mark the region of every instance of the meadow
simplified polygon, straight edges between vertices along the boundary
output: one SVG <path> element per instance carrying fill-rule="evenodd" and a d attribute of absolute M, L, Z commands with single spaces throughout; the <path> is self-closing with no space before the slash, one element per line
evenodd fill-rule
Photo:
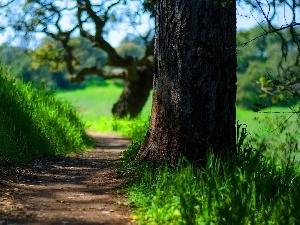
<path fill-rule="evenodd" d="M 145 163 L 134 167 L 130 166 L 138 151 L 147 129 L 151 106 L 151 96 L 138 119 L 132 120 L 125 119 L 116 120 L 111 116 L 110 109 L 122 90 L 112 84 L 105 87 L 94 87 L 79 91 L 58 93 L 58 97 L 72 102 L 90 125 L 90 129 L 108 132 L 118 132 L 133 139 L 132 145 L 122 154 L 123 161 L 118 170 L 120 175 L 129 174 L 132 179 L 126 188 L 128 195 L 128 203 L 135 206 L 132 216 L 139 224 L 169 224 L 173 225 L 192 224 L 300 224 L 300 204 L 299 199 L 300 187 L 298 146 L 300 134 L 298 130 L 299 124 L 299 117 L 288 108 L 273 107 L 258 113 L 237 107 L 237 120 L 243 125 L 239 127 L 238 153 L 236 158 L 229 158 L 224 161 L 217 158 L 211 153 L 207 159 L 207 166 L 203 168 L 196 168 L 184 159 L 180 159 L 176 168 L 171 168 L 167 165 L 155 169 Z"/>
<path fill-rule="evenodd" d="M 0 79 L 2 86 L 0 90 L 0 137 L 2 141 L 0 152 L 0 163 L 7 162 L 19 164 L 26 163 L 35 158 L 69 154 L 89 148 L 93 145 L 85 132 L 86 128 L 103 132 L 118 132 L 132 139 L 132 143 L 122 154 L 122 160 L 117 171 L 121 177 L 126 176 L 128 180 L 127 186 L 124 187 L 127 193 L 127 204 L 134 206 L 131 217 L 141 224 L 159 225 L 163 224 L 178 225 L 185 224 L 189 225 L 198 224 L 286 224 L 291 225 L 300 224 L 300 203 L 299 199 L 300 185 L 298 148 L 299 142 L 299 117 L 288 108 L 271 108 L 266 110 L 275 112 L 279 111 L 284 113 L 275 113 L 265 112 L 257 113 L 237 107 L 237 119 L 241 125 L 237 126 L 239 135 L 236 157 L 222 160 L 216 157 L 212 153 L 208 154 L 206 168 L 198 168 L 189 163 L 183 157 L 179 160 L 177 168 L 166 165 L 156 168 L 146 163 L 131 166 L 141 145 L 148 127 L 151 104 L 151 97 L 148 101 L 140 116 L 132 121 L 127 118 L 121 120 L 113 118 L 110 111 L 122 90 L 120 86 L 110 82 L 99 87 L 94 86 L 72 91 L 59 92 L 55 94 L 32 88 L 29 84 L 25 84 L 8 77 L 7 72 L 0 70 Z"/>
<path fill-rule="evenodd" d="M 105 86 L 95 86 L 77 90 L 58 92 L 57 96 L 62 99 L 67 101 L 74 105 L 77 110 L 82 116 L 85 121 L 90 125 L 91 129 L 99 131 L 107 131 L 108 127 L 103 125 L 104 121 L 109 121 L 112 116 L 111 111 L 113 105 L 121 94 L 123 88 L 111 82 L 107 81 Z M 249 133 L 259 133 L 260 136 L 269 135 L 272 130 L 281 124 L 275 123 L 273 127 L 268 127 L 263 123 L 270 117 L 274 120 L 279 116 L 285 118 L 284 120 L 290 118 L 292 121 L 298 115 L 294 114 L 291 114 L 291 109 L 282 107 L 273 107 L 260 112 L 254 112 L 254 111 L 237 107 L 236 110 L 237 119 L 240 124 L 247 124 L 247 129 Z M 149 118 L 151 111 L 151 96 L 149 96 L 148 100 L 140 115 L 141 118 L 145 119 Z M 282 112 L 282 114 L 275 113 L 277 112 Z"/>

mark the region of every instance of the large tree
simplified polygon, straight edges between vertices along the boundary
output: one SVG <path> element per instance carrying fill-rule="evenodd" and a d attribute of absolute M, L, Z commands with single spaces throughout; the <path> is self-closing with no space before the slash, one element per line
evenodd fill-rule
<path fill-rule="evenodd" d="M 42 34 L 53 39 L 54 43 L 58 43 L 57 60 L 63 60 L 71 81 L 76 82 L 82 82 L 87 75 L 98 75 L 105 79 L 123 79 L 125 84 L 124 90 L 119 99 L 112 109 L 113 114 L 119 117 L 129 115 L 134 118 L 140 112 L 146 101 L 152 88 L 153 79 L 153 29 L 150 28 L 149 32 L 143 35 L 141 39 L 144 41 L 145 51 L 145 55 L 142 59 L 130 56 L 123 56 L 117 52 L 115 48 L 109 43 L 107 33 L 112 29 L 118 29 L 118 23 L 138 24 L 141 19 L 141 14 L 143 14 L 142 1 L 110 0 L 103 1 L 89 0 L 8 0 L 0 2 L 0 14 L 3 19 L 0 23 L 0 28 L 11 29 L 18 37 L 23 36 L 22 40 L 26 48 L 28 43 L 25 38 L 30 41 L 35 34 Z M 104 67 L 99 64 L 96 56 L 94 65 L 87 65 L 76 53 L 78 50 L 72 41 L 79 36 L 83 38 L 90 43 L 90 48 L 98 49 L 107 53 L 107 61 Z M 50 52 L 45 52 L 46 55 Z"/>
<path fill-rule="evenodd" d="M 188 0 L 184 1 L 174 0 L 161 0 L 157 3 L 154 76 L 153 102 L 150 126 L 145 139 L 137 156 L 137 160 L 147 160 L 157 164 L 167 161 L 172 164 L 176 164 L 179 156 L 184 156 L 202 166 L 209 149 L 219 156 L 234 155 L 236 151 L 235 112 L 236 82 L 236 1 L 228 0 Z M 296 21 L 298 4 L 294 1 L 285 0 L 281 1 L 246 0 L 240 1 L 251 6 L 253 10 L 261 14 L 262 22 L 268 25 L 257 38 L 273 33 L 279 36 L 282 41 L 282 59 L 284 59 L 289 51 L 289 44 L 279 31 L 289 28 L 292 39 L 300 50 L 299 45 L 296 40 L 296 33 L 294 27 L 300 24 Z M 275 26 L 272 22 L 280 17 L 276 14 L 280 9 L 284 10 L 283 16 L 284 26 Z M 290 12 L 291 18 L 286 17 L 286 12 Z"/>
<path fill-rule="evenodd" d="M 235 1 L 227 0 L 212 0 L 208 1 L 200 0 L 188 0 L 184 1 L 174 0 L 162 0 L 157 2 L 155 50 L 153 100 L 151 119 L 148 133 L 138 155 L 138 160 L 149 160 L 157 164 L 166 161 L 172 164 L 176 164 L 179 156 L 182 155 L 199 164 L 203 163 L 209 149 L 218 155 L 230 154 L 235 152 L 235 127 L 236 71 L 236 6 Z"/>

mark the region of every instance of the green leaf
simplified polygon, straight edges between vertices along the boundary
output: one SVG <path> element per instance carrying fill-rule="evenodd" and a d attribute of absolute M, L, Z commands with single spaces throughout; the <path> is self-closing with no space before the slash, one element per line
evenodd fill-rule
<path fill-rule="evenodd" d="M 277 104 L 279 101 L 279 97 L 277 96 L 272 96 L 271 100 L 272 104 Z"/>
<path fill-rule="evenodd" d="M 259 98 L 267 98 L 267 93 L 262 93 L 264 94 L 259 95 Z"/>
<path fill-rule="evenodd" d="M 260 84 L 265 85 L 266 85 L 268 81 L 267 78 L 263 77 L 260 77 L 259 82 Z"/>

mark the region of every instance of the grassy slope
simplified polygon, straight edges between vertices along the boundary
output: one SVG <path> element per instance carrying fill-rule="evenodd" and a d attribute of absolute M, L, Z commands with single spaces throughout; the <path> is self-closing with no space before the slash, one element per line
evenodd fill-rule
<path fill-rule="evenodd" d="M 0 66 L 0 81 L 1 85 L 0 94 L 0 138 L 1 142 L 0 153 L 0 161 L 8 161 L 19 164 L 26 163 L 37 157 L 51 156 L 57 154 L 66 154 L 79 151 L 91 146 L 90 138 L 85 133 L 86 126 L 70 104 L 66 102 L 57 100 L 54 95 L 42 90 L 32 88 L 30 84 L 25 84 L 16 80 L 9 76 L 9 72 Z"/>

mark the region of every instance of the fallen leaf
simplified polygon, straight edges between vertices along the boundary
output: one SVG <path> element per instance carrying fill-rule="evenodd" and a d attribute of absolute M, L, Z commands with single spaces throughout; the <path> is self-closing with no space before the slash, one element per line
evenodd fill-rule
<path fill-rule="evenodd" d="M 130 215 L 129 218 L 130 220 L 134 220 L 135 221 L 137 217 L 138 216 L 132 215 Z"/>

